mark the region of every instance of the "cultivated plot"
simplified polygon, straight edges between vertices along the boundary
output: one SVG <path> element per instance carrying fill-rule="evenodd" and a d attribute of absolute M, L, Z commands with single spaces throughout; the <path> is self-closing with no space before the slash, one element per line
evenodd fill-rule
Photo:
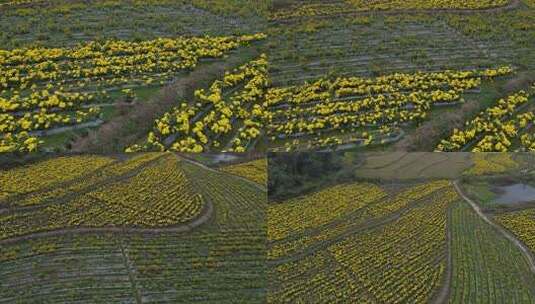
<path fill-rule="evenodd" d="M 262 2 L 246 0 L 121 1 L 55 1 L 6 1 L 1 5 L 0 40 L 4 46 L 0 56 L 0 151 L 11 153 L 62 151 L 113 153 L 147 151 L 213 152 L 318 151 L 347 150 L 506 152 L 533 150 L 533 94 L 535 59 L 533 53 L 535 7 L 531 0 L 445 1 L 323 1 L 271 0 Z"/>
<path fill-rule="evenodd" d="M 303 158 L 307 161 L 343 163 L 344 170 L 356 170 L 354 175 L 330 173 L 337 178 L 318 175 L 314 178 L 319 186 L 283 199 L 281 186 L 270 185 L 270 196 L 274 195 L 268 206 L 268 303 L 308 302 L 321 303 L 357 301 L 361 303 L 500 303 L 511 301 L 518 303 L 535 303 L 535 252 L 533 246 L 533 215 L 535 196 L 532 155 L 527 154 L 415 153 L 364 153 L 340 152 L 330 157 L 313 157 L 307 153 L 278 157 L 270 161 L 270 168 L 291 168 L 298 171 Z M 313 183 L 314 177 L 303 172 L 301 176 L 303 183 Z M 492 192 L 493 198 L 480 199 Z M 522 187 L 523 192 L 510 192 Z"/>
<path fill-rule="evenodd" d="M 266 175 L 266 168 L 259 159 L 250 164 L 247 159 L 233 159 L 231 167 L 212 157 L 211 164 L 218 163 L 218 167 L 209 167 L 190 158 L 169 153 L 155 153 L 113 157 L 93 156 L 69 156 L 54 158 L 0 171 L 3 186 L 0 207 L 0 272 L 3 278 L 0 290 L 2 303 L 25 302 L 38 302 L 42 303 L 69 302 L 92 303 L 102 301 L 117 303 L 189 303 L 199 301 L 207 303 L 264 302 L 266 290 L 265 245 L 266 236 L 265 219 L 266 194 L 265 186 L 249 179 L 259 174 Z M 255 168 L 254 175 L 247 174 L 249 166 Z M 94 170 L 84 170 L 93 163 Z"/>

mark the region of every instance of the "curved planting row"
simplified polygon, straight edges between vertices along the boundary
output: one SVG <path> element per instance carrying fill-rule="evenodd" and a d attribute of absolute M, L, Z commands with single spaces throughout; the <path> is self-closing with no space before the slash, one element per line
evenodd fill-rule
<path fill-rule="evenodd" d="M 127 203 L 142 202 L 154 212 L 158 211 L 164 217 L 170 213 L 178 215 L 179 209 L 172 209 L 179 202 L 176 193 L 183 197 L 188 194 L 188 188 L 193 189 L 207 201 L 213 204 L 215 215 L 201 226 L 184 233 L 163 229 L 158 233 L 116 233 L 96 232 L 81 234 L 73 232 L 51 237 L 46 235 L 41 238 L 3 244 L 0 248 L 0 274 L 2 278 L 0 303 L 27 302 L 67 302 L 90 303 L 100 302 L 184 303 L 200 302 L 207 303 L 260 303 L 265 300 L 266 290 L 265 244 L 266 240 L 265 223 L 266 193 L 253 184 L 226 173 L 209 170 L 195 164 L 181 161 L 171 154 L 165 154 L 149 163 L 142 172 L 124 180 L 94 190 L 92 197 L 101 199 L 94 204 L 106 204 L 110 208 Z M 122 213 L 123 219 L 153 221 L 144 209 L 142 213 Z M 110 187 L 115 189 L 111 192 L 105 192 Z"/>
<path fill-rule="evenodd" d="M 30 236 L 38 232 L 48 232 L 58 230 L 97 228 L 151 228 L 172 227 L 184 223 L 188 223 L 199 216 L 205 207 L 204 200 L 180 168 L 182 162 L 173 155 L 169 154 L 157 159 L 132 175 L 116 180 L 107 180 L 103 183 L 96 183 L 85 189 L 75 184 L 61 189 L 71 193 L 64 195 L 53 192 L 57 195 L 50 198 L 48 203 L 42 202 L 31 209 L 9 210 L 0 216 L 1 228 L 1 238 L 5 240 L 23 236 Z M 75 192 L 70 192 L 77 188 L 80 190 Z"/>

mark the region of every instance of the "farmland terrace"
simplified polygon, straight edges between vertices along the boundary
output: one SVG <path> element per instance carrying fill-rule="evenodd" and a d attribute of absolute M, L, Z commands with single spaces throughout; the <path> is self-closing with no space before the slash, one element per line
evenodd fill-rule
<path fill-rule="evenodd" d="M 64 1 L 5 1 L 1 7 L 0 33 L 2 74 L 0 78 L 0 112 L 1 151 L 26 153 L 36 151 L 122 152 L 129 151 L 235 152 L 351 149 L 355 150 L 464 151 L 528 151 L 534 148 L 532 136 L 534 74 L 535 6 L 532 0 L 434 1 L 432 6 L 426 1 L 308 1 L 276 0 L 257 3 L 247 0 L 219 1 Z M 473 132 L 471 125 L 481 120 L 495 132 Z M 515 106 L 494 120 L 493 113 L 504 110 L 510 102 Z"/>

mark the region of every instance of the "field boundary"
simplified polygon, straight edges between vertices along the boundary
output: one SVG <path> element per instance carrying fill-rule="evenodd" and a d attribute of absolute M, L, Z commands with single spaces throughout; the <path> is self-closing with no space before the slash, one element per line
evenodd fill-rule
<path fill-rule="evenodd" d="M 244 177 L 240 176 L 230 173 L 217 170 L 218 169 L 211 168 L 190 158 L 186 157 L 182 155 L 174 154 L 175 156 L 179 157 L 179 159 L 183 160 L 189 163 L 200 167 L 213 173 L 229 175 L 233 177 L 241 180 L 244 181 L 249 184 L 252 185 L 259 190 L 266 192 L 267 188 L 264 186 L 251 180 Z"/>

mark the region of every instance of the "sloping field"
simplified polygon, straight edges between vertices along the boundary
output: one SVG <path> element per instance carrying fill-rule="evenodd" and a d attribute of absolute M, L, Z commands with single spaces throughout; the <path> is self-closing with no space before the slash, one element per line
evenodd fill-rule
<path fill-rule="evenodd" d="M 535 285 L 531 231 L 532 214 L 530 210 L 496 215 L 497 224 L 449 181 L 441 180 L 431 182 L 409 183 L 383 178 L 380 183 L 372 184 L 362 182 L 332 187 L 291 200 L 268 205 L 268 303 L 305 302 L 326 303 L 357 300 L 361 303 L 503 303 L 510 300 L 516 303 L 534 303 Z M 356 196 L 355 191 L 365 192 Z M 389 158 L 395 159 L 399 154 Z"/>
<path fill-rule="evenodd" d="M 189 303 L 197 301 L 209 303 L 261 302 L 265 294 L 265 215 L 266 193 L 254 184 L 237 177 L 210 169 L 182 159 L 173 154 L 143 154 L 122 160 L 102 158 L 107 162 L 102 168 L 53 183 L 40 184 L 31 189 L 8 195 L 2 202 L 0 214 L 1 227 L 0 272 L 3 278 L 0 290 L 2 303 L 25 302 L 70 302 L 91 303 L 102 301 L 117 303 Z M 83 163 L 86 158 L 73 156 L 70 163 Z M 28 199 L 39 192 L 44 198 L 39 201 Z M 25 168 L 12 170 L 31 170 L 33 165 L 37 170 L 42 164 L 38 163 Z"/>

